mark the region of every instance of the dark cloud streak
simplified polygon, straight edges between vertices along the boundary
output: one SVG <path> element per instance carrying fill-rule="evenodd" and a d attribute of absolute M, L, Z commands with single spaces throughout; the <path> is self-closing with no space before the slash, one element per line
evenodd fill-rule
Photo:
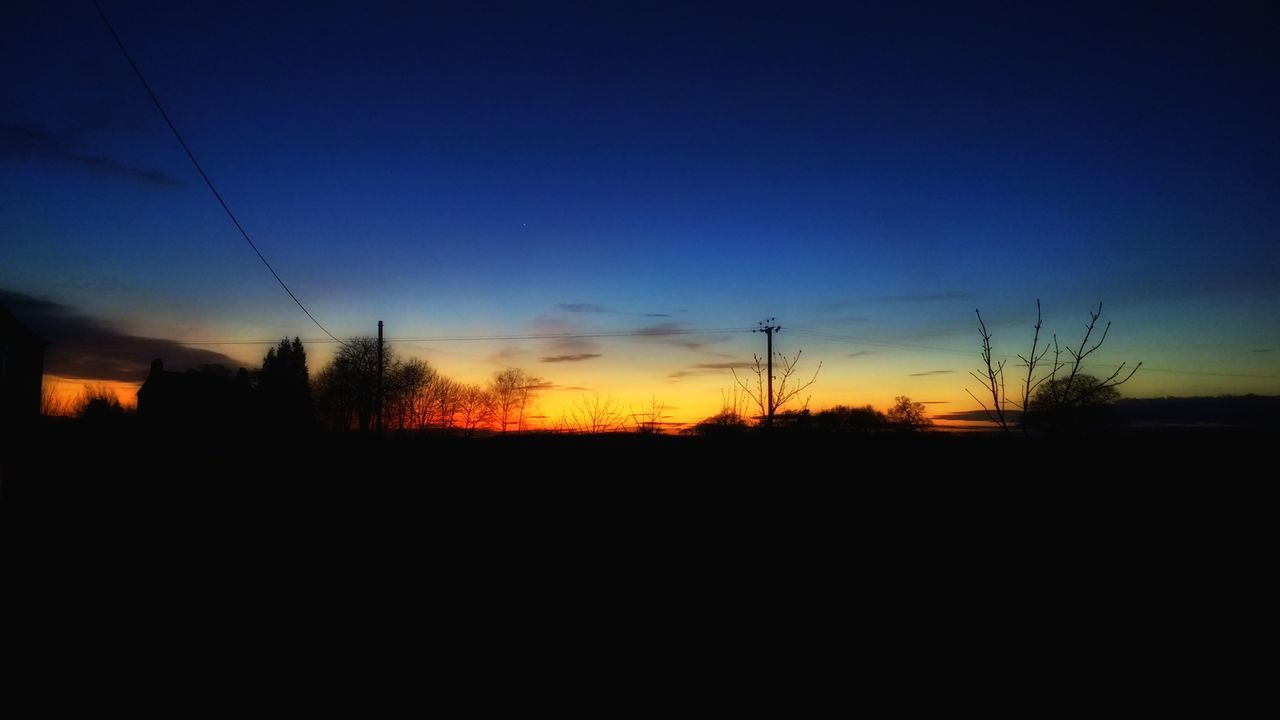
<path fill-rule="evenodd" d="M 78 148 L 75 143 L 66 141 L 48 130 L 35 126 L 10 122 L 0 122 L 0 159 L 41 159 L 68 162 L 92 171 L 128 177 L 147 183 L 160 186 L 176 187 L 182 184 L 177 179 L 159 170 L 132 167 L 112 158 L 88 153 Z"/>
<path fill-rule="evenodd" d="M 601 305 L 590 303 L 560 303 L 556 307 L 563 311 L 572 313 L 595 314 L 606 314 L 615 312 Z"/>
<path fill-rule="evenodd" d="M 152 358 L 162 358 L 169 369 L 183 369 L 212 364 L 222 365 L 232 369 L 242 364 L 219 352 L 185 346 L 176 341 L 135 335 L 117 329 L 111 323 L 82 314 L 69 306 L 15 292 L 0 289 L 0 303 L 49 343 L 45 358 L 45 373 L 67 378 L 121 381 L 142 381 L 148 373 Z"/>
<path fill-rule="evenodd" d="M 602 357 L 601 353 L 577 353 L 572 354 L 553 356 L 545 356 L 540 358 L 540 362 L 547 363 L 578 362 Z"/>

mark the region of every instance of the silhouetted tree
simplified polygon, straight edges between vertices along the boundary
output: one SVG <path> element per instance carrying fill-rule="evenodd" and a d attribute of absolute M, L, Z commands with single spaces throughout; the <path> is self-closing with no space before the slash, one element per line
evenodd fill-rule
<path fill-rule="evenodd" d="M 1025 418 L 1031 426 L 1052 429 L 1081 428 L 1106 424 L 1111 419 L 1110 404 L 1121 397 L 1114 384 L 1109 384 L 1094 376 L 1081 373 L 1072 378 L 1054 378 L 1043 383 L 1030 401 Z"/>
<path fill-rule="evenodd" d="M 636 427 L 636 432 L 643 434 L 656 434 L 662 431 L 663 422 L 667 416 L 665 412 L 665 404 L 657 401 L 656 397 L 652 397 L 649 405 L 637 410 L 633 409 L 630 416 Z"/>
<path fill-rule="evenodd" d="M 880 412 L 870 405 L 859 407 L 837 406 L 813 414 L 813 426 L 819 430 L 831 432 L 866 432 L 883 428 L 887 421 L 884 413 Z"/>
<path fill-rule="evenodd" d="M 264 359 L 258 381 L 258 393 L 265 414 L 273 426 L 296 429 L 308 427 L 313 422 L 314 410 L 305 350 L 299 338 L 295 337 L 291 342 L 286 338 L 281 340 L 278 346 L 269 349 Z"/>
<path fill-rule="evenodd" d="M 486 389 L 478 385 L 462 385 L 458 393 L 457 412 L 457 427 L 467 435 L 473 434 L 478 428 L 488 424 L 492 421 L 493 413 L 493 395 Z"/>
<path fill-rule="evenodd" d="M 1088 393 L 1100 395 L 1132 378 L 1143 363 L 1138 363 L 1126 372 L 1127 362 L 1122 362 L 1107 378 L 1099 380 L 1081 372 L 1084 360 L 1102 346 L 1108 334 L 1111 323 L 1107 323 L 1098 339 L 1090 344 L 1102 311 L 1102 302 L 1091 314 L 1079 346 L 1064 348 L 1071 361 L 1064 361 L 1057 336 L 1053 335 L 1053 359 L 1047 372 L 1042 370 L 1041 363 L 1048 353 L 1050 347 L 1038 345 L 1041 324 L 1040 303 L 1037 299 L 1037 317 L 1030 354 L 1017 356 L 1028 372 L 1022 383 L 1021 402 L 1009 398 L 1005 389 L 1004 360 L 994 361 L 991 342 L 992 337 L 981 317 L 980 310 L 976 310 L 982 342 L 981 358 L 983 363 L 982 376 L 974 372 L 969 373 L 982 384 L 984 396 L 990 395 L 990 405 L 971 391 L 965 389 L 981 406 L 991 421 L 1006 432 L 1011 431 L 1007 407 L 1011 405 L 1023 411 L 1020 425 L 1025 433 L 1031 414 L 1063 415 L 1064 402 L 1076 397 L 1077 384 L 1085 382 L 1083 378 L 1091 378 L 1097 383 L 1088 387 Z M 1052 392 L 1042 394 L 1044 387 L 1052 388 Z M 1038 405 L 1032 398 L 1040 398 Z"/>
<path fill-rule="evenodd" d="M 517 430 L 523 430 L 527 409 L 531 406 L 536 393 L 544 384 L 540 378 L 530 376 L 521 369 L 511 368 L 496 373 L 490 383 L 489 392 L 492 398 L 493 419 L 504 434 L 513 424 Z"/>
<path fill-rule="evenodd" d="M 354 426 L 363 431 L 368 430 L 374 416 L 378 373 L 378 339 L 373 337 L 352 337 L 342 345 L 331 363 L 318 373 L 315 383 L 316 400 L 320 411 L 329 426 L 334 429 L 349 429 Z M 389 368 L 395 362 L 391 347 L 384 346 L 384 363 Z"/>
<path fill-rule="evenodd" d="M 741 414 L 730 408 L 725 408 L 712 416 L 705 418 L 685 432 L 697 435 L 721 435 L 746 431 L 750 427 L 748 419 Z"/>
<path fill-rule="evenodd" d="M 582 395 L 580 401 L 571 406 L 560 424 L 564 428 L 586 434 L 598 434 L 616 431 L 622 424 L 624 419 L 619 409 L 619 403 L 611 396 L 601 397 L 597 391 L 592 396 Z"/>
<path fill-rule="evenodd" d="M 40 414 L 44 416 L 67 416 L 75 414 L 77 409 L 74 399 L 58 391 L 59 383 L 50 380 L 46 377 L 42 380 Z"/>
<path fill-rule="evenodd" d="M 1115 387 L 1092 375 L 1080 374 L 1071 382 L 1066 378 L 1052 379 L 1043 384 L 1032 398 L 1029 405 L 1031 410 L 1045 410 L 1061 407 L 1075 408 L 1110 403 L 1120 398 L 1120 393 Z"/>
<path fill-rule="evenodd" d="M 422 359 L 412 358 L 402 361 L 393 359 L 389 364 L 384 357 L 385 370 L 384 381 L 384 427 L 403 430 L 426 428 L 431 418 L 435 389 L 442 380 L 437 371 Z"/>
<path fill-rule="evenodd" d="M 435 423 L 439 428 L 443 429 L 456 427 L 460 413 L 464 404 L 467 387 L 463 384 L 442 376 L 438 375 L 432 396 L 432 411 Z"/>
<path fill-rule="evenodd" d="M 901 429 L 910 430 L 915 430 L 932 425 L 932 420 L 928 418 L 925 404 L 911 401 L 908 396 L 896 396 L 895 405 L 886 412 L 885 417 L 887 422 Z"/>
<path fill-rule="evenodd" d="M 755 364 L 748 369 L 755 375 L 754 382 L 738 377 L 735 370 L 731 368 L 735 381 L 759 409 L 761 421 L 766 421 L 815 382 L 822 365 L 820 361 L 813 375 L 807 382 L 795 377 L 802 351 L 797 351 L 794 356 L 788 357 L 782 353 L 775 353 L 773 394 L 771 399 L 768 387 L 768 368 L 767 357 L 753 355 Z M 801 409 L 807 407 L 809 401 L 806 397 Z"/>

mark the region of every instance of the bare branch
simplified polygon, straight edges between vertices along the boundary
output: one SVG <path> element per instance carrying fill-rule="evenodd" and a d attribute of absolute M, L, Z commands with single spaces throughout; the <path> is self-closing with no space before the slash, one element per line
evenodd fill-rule
<path fill-rule="evenodd" d="M 982 349 L 980 357 L 985 367 L 985 377 L 980 377 L 971 372 L 974 377 L 984 384 L 984 389 L 992 395 L 992 405 L 990 409 L 980 401 L 984 409 L 996 424 L 1005 432 L 1009 431 L 1006 415 L 1007 396 L 1005 392 L 1005 387 L 1003 369 L 1006 361 L 1001 361 L 993 365 L 991 342 L 992 336 L 986 327 L 979 310 L 976 309 L 982 343 Z"/>

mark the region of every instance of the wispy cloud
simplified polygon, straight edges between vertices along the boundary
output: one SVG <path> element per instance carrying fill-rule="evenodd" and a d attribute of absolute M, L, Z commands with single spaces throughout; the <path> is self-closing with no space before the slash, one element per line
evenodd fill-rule
<path fill-rule="evenodd" d="M 159 170 L 129 166 L 115 159 L 89 151 L 75 142 L 60 136 L 44 128 L 33 125 L 13 122 L 0 122 L 0 159 L 41 159 L 66 162 L 91 171 L 127 177 L 150 184 L 162 186 L 180 186 L 180 182 L 170 175 Z"/>
<path fill-rule="evenodd" d="M 941 420 L 980 422 L 991 422 L 990 418 L 984 410 L 972 410 L 970 411 L 960 411 L 932 416 L 936 419 Z M 1020 411 L 1010 409 L 1006 411 L 1006 419 L 1016 422 L 1021 415 Z"/>
<path fill-rule="evenodd" d="M 545 356 L 540 358 L 540 362 L 547 363 L 579 362 L 598 358 L 603 356 L 599 353 L 578 353 L 553 356 Z"/>
<path fill-rule="evenodd" d="M 1274 348 L 1263 348 L 1259 349 L 1255 349 L 1248 351 L 1251 353 L 1269 353 L 1276 352 L 1280 349 Z"/>
<path fill-rule="evenodd" d="M 590 303 L 560 303 L 556 307 L 563 311 L 573 313 L 596 314 L 601 314 L 612 313 L 613 311 L 601 305 Z"/>
<path fill-rule="evenodd" d="M 738 369 L 751 367 L 752 363 L 741 361 L 730 361 L 726 362 L 698 363 L 691 367 L 698 369 Z"/>
<path fill-rule="evenodd" d="M 684 324 L 676 322 L 666 322 L 664 323 L 658 323 L 637 328 L 634 332 L 637 335 L 670 336 L 674 334 L 678 334 L 684 332 Z"/>
<path fill-rule="evenodd" d="M 659 318 L 671 317 L 670 313 L 648 312 L 640 313 L 621 310 L 595 303 L 579 302 L 561 303 L 555 305 L 557 309 L 564 312 L 579 314 L 604 314 L 625 315 L 638 317 Z"/>
<path fill-rule="evenodd" d="M 919 377 L 948 374 L 952 374 L 956 371 L 950 370 L 932 370 L 916 373 L 911 373 L 906 376 L 910 377 Z"/>
<path fill-rule="evenodd" d="M 216 351 L 187 347 L 176 341 L 135 335 L 118 329 L 110 322 L 85 315 L 67 305 L 14 292 L 0 289 L 0 305 L 6 308 L 49 343 L 45 358 L 45 373 L 63 377 L 99 380 L 140 381 L 146 377 L 151 359 L 162 358 L 168 368 L 181 369 L 214 364 L 234 368 L 242 363 Z"/>
<path fill-rule="evenodd" d="M 846 354 L 846 357 L 853 358 L 876 354 L 876 351 L 868 350 L 864 350 L 862 351 L 858 351 L 851 353 Z"/>

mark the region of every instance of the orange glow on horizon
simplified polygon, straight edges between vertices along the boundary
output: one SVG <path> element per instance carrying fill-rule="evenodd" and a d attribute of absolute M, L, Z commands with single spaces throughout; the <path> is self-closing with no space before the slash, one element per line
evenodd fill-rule
<path fill-rule="evenodd" d="M 137 401 L 136 394 L 142 383 L 78 378 L 64 378 L 46 374 L 43 379 L 42 413 L 52 415 L 74 415 L 89 394 L 102 391 L 116 398 L 124 408 L 132 410 L 136 408 Z"/>

